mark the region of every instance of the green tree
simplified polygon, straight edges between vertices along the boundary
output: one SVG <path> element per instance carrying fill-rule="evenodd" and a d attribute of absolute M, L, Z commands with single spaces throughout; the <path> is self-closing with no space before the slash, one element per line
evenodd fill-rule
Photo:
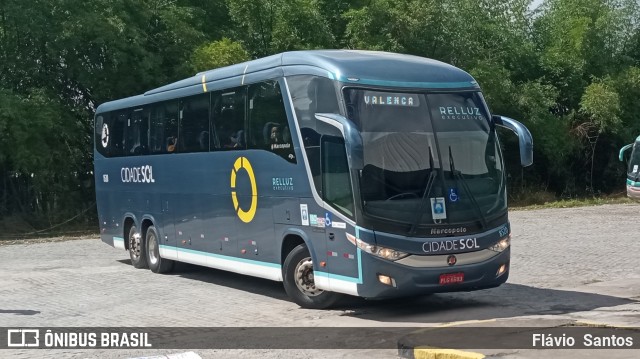
<path fill-rule="evenodd" d="M 284 51 L 333 47 L 335 43 L 335 39 L 331 31 L 329 23 L 320 10 L 320 4 L 315 0 L 268 0 L 262 1 L 240 0 L 228 0 L 230 16 L 235 24 L 234 36 L 240 40 L 252 56 L 260 57 Z"/>
<path fill-rule="evenodd" d="M 14 193 L 3 201 L 0 216 L 18 210 L 24 214 L 42 218 L 50 214 L 60 217 L 76 212 L 91 201 L 95 194 L 85 186 L 92 181 L 91 169 L 92 115 L 97 106 L 106 101 L 135 94 L 184 76 L 185 66 L 194 49 L 205 39 L 196 20 L 203 17 L 203 10 L 173 1 L 98 0 L 90 2 L 75 0 L 36 0 L 28 4 L 15 0 L 2 0 L 0 4 L 0 97 L 3 134 L 0 138 L 0 181 L 5 193 Z M 73 197 L 77 203 L 69 202 Z"/>
<path fill-rule="evenodd" d="M 243 62 L 250 59 L 249 55 L 244 49 L 240 43 L 234 42 L 227 38 L 223 38 L 222 40 L 206 44 L 196 49 L 192 57 L 191 64 L 194 70 L 198 72 L 230 65 Z"/>
<path fill-rule="evenodd" d="M 605 82 L 592 82 L 585 90 L 580 103 L 580 113 L 587 119 L 574 129 L 579 136 L 588 140 L 591 147 L 590 159 L 591 165 L 589 181 L 589 188 L 594 192 L 594 185 L 593 181 L 595 154 L 599 138 L 603 133 L 610 132 L 617 132 L 621 123 L 619 116 L 620 108 L 620 102 L 618 94 L 612 87 Z"/>

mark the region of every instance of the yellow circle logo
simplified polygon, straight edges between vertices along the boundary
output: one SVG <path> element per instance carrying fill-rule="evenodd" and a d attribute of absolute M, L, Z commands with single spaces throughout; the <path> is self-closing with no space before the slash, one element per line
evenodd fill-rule
<path fill-rule="evenodd" d="M 238 157 L 235 162 L 231 174 L 231 195 L 235 210 L 238 216 L 243 222 L 248 223 L 252 221 L 256 213 L 257 207 L 257 189 L 255 176 L 251 165 L 248 159 L 244 157 Z M 244 169 L 248 174 L 251 185 L 251 207 L 246 211 L 240 208 L 235 188 L 236 188 L 236 180 L 239 169 Z"/>

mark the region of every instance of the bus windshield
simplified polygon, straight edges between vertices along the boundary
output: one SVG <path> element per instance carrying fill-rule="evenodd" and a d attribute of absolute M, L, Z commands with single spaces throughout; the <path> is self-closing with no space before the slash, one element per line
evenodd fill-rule
<path fill-rule="evenodd" d="M 640 141 L 636 141 L 633 146 L 629 161 L 628 174 L 631 178 L 637 179 L 640 178 Z"/>
<path fill-rule="evenodd" d="M 418 226 L 423 228 L 439 224 L 461 224 L 479 221 L 484 228 L 488 219 L 506 213 L 506 196 L 501 154 L 495 132 L 490 124 L 483 98 L 478 92 L 466 92 L 448 93 L 391 92 L 363 89 L 345 89 L 345 97 L 349 120 L 353 121 L 361 132 L 363 143 L 364 166 L 359 177 L 363 211 L 365 215 L 386 221 L 408 225 L 412 233 Z"/>

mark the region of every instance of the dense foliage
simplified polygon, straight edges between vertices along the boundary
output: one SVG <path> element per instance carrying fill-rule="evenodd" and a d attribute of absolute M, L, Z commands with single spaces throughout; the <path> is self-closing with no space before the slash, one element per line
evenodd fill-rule
<path fill-rule="evenodd" d="M 335 48 L 370 49 L 413 54 L 436 59 L 462 67 L 477 78 L 493 112 L 524 121 L 535 137 L 535 165 L 524 170 L 518 167 L 516 148 L 511 136 L 503 136 L 510 171 L 511 197 L 542 191 L 564 197 L 617 192 L 623 189 L 624 165 L 617 161 L 617 150 L 640 133 L 640 3 L 636 0 L 546 0 L 535 9 L 531 0 L 207 0 L 0 0 L 0 219 L 16 213 L 37 223 L 47 219 L 51 224 L 79 213 L 93 204 L 91 124 L 94 108 L 103 102 L 135 94 L 204 70 L 284 51 L 300 49 Z"/>

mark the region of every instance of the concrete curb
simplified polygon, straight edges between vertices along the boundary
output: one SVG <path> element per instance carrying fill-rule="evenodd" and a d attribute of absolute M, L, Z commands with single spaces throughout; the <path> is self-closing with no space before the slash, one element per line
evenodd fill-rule
<path fill-rule="evenodd" d="M 398 355 L 401 357 L 411 359 L 482 359 L 486 357 L 484 354 L 453 349 L 446 349 L 427 346 L 422 343 L 419 346 L 412 342 L 412 338 L 408 336 L 398 340 Z M 469 325 L 484 325 L 488 323 L 495 323 L 497 319 L 489 319 L 487 320 L 472 320 L 444 323 L 435 327 L 425 328 L 421 331 L 428 330 L 437 330 L 440 328 L 455 327 Z"/>
<path fill-rule="evenodd" d="M 418 347 L 412 348 L 412 347 L 399 344 L 398 355 L 401 357 L 409 359 L 481 359 L 485 358 L 485 355 L 480 353 L 463 351 L 451 349 L 444 349 L 424 347 Z"/>

